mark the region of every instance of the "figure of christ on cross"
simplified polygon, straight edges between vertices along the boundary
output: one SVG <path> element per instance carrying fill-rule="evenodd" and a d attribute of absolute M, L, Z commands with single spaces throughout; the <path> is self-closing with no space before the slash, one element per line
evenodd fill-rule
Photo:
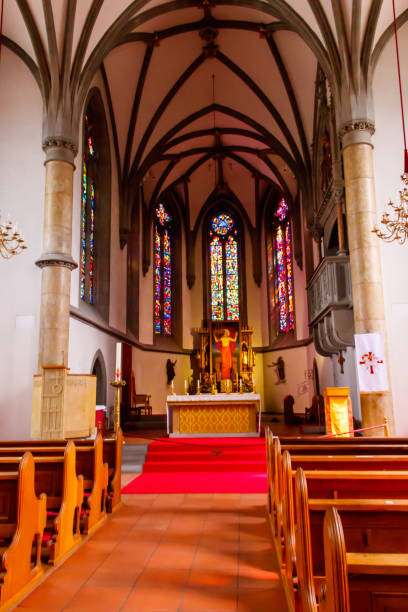
<path fill-rule="evenodd" d="M 221 378 L 225 380 L 229 380 L 231 375 L 232 361 L 232 356 L 234 352 L 237 338 L 237 333 L 233 338 L 230 334 L 230 330 L 225 327 L 220 336 L 214 330 L 214 337 L 217 349 L 221 352 Z"/>

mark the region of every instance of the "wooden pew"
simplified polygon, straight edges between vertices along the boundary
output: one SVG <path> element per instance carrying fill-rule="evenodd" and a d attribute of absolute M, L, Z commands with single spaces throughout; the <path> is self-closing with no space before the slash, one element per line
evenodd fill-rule
<path fill-rule="evenodd" d="M 388 612 L 408 609 L 408 556 L 406 549 L 397 554 L 378 553 L 366 554 L 346 552 L 346 548 L 342 524 L 339 514 L 335 508 L 331 508 L 327 511 L 324 521 L 324 534 L 325 582 L 321 585 L 319 612 Z"/>
<path fill-rule="evenodd" d="M 316 600 L 325 575 L 323 548 L 323 523 L 325 511 L 335 507 L 342 517 L 347 547 L 355 553 L 364 554 L 380 553 L 393 554 L 408 549 L 408 501 L 404 499 L 309 499 L 306 478 L 302 469 L 298 468 L 296 474 L 296 572 L 299 595 L 303 611 L 317 611 Z M 286 584 L 287 588 L 293 603 L 295 600 L 295 588 L 290 594 L 290 584 Z M 360 612 L 367 608 L 361 607 Z"/>
<path fill-rule="evenodd" d="M 320 444 L 300 445 L 284 444 L 280 443 L 281 452 L 287 450 L 292 454 L 311 455 L 324 454 L 338 455 L 345 454 L 364 454 L 379 455 L 383 454 L 402 455 L 408 455 L 408 444 L 371 444 L 365 443 L 360 445 L 356 443 L 352 444 Z"/>
<path fill-rule="evenodd" d="M 55 456 L 39 455 L 34 456 L 35 466 L 34 483 L 36 495 L 46 494 L 47 504 L 47 522 L 42 543 L 44 561 L 45 560 L 52 564 L 57 563 L 71 551 L 81 540 L 79 525 L 80 514 L 84 496 L 83 477 L 76 475 L 76 453 L 74 444 L 70 441 L 64 450 L 64 454 Z M 12 454 L 13 449 L 7 449 L 8 456 L 0 451 L 0 467 L 2 471 L 13 471 L 17 469 L 22 458 L 18 453 Z"/>
<path fill-rule="evenodd" d="M 114 511 L 120 507 L 121 503 L 121 487 L 122 449 L 124 442 L 123 431 L 119 428 L 114 438 L 103 438 L 103 462 L 107 463 L 109 480 L 108 484 L 106 509 L 109 513 Z M 78 446 L 85 445 L 87 441 L 86 440 L 82 440 L 76 443 Z"/>
<path fill-rule="evenodd" d="M 86 534 L 92 533 L 106 518 L 106 509 L 108 478 L 108 465 L 103 463 L 103 442 L 102 437 L 99 433 L 95 441 L 89 440 L 88 444 L 76 446 L 76 474 L 84 477 L 84 500 L 80 518 L 81 531 Z M 23 450 L 30 449 L 39 461 L 39 457 L 63 457 L 65 449 L 63 442 L 59 444 L 53 443 L 42 444 L 35 441 L 35 446 L 31 445 L 27 441 L 19 446 L 0 446 L 0 457 L 5 454 L 20 456 Z"/>
<path fill-rule="evenodd" d="M 332 469 L 330 464 L 337 465 L 337 469 L 347 469 L 347 457 L 349 457 L 348 469 L 354 469 L 353 460 L 350 455 L 345 455 L 344 452 L 346 448 L 348 453 L 355 450 L 355 458 L 360 462 L 356 469 L 368 469 L 363 464 L 371 464 L 373 469 L 386 469 L 386 464 L 393 463 L 394 446 L 376 445 L 376 452 L 371 459 L 365 457 L 372 454 L 372 445 L 362 444 L 364 445 L 343 445 L 339 445 L 335 448 L 331 445 L 317 445 L 318 455 L 322 457 L 320 469 L 323 469 L 323 462 L 327 462 L 327 469 Z M 276 499 L 276 495 L 280 495 L 281 487 L 279 481 L 281 477 L 281 455 L 288 446 L 282 447 L 279 438 L 273 438 L 269 435 L 267 442 L 268 503 L 268 509 L 274 521 L 279 514 L 279 503 Z M 309 454 L 303 455 L 304 446 L 290 446 L 291 455 L 296 454 L 299 458 L 297 465 L 304 467 L 308 465 L 306 461 L 314 461 L 316 465 L 317 457 L 315 458 Z M 396 457 L 395 469 L 408 469 L 405 457 Z M 401 446 L 395 447 L 396 455 L 402 455 Z M 342 455 L 345 467 L 341 468 L 341 459 L 337 458 L 337 454 Z M 377 457 L 380 455 L 389 457 L 383 461 Z"/>
<path fill-rule="evenodd" d="M 103 463 L 108 463 L 109 480 L 107 498 L 107 511 L 110 512 L 118 508 L 121 503 L 121 479 L 122 449 L 124 441 L 122 430 L 119 428 L 114 438 L 103 438 Z M 27 448 L 36 448 L 36 453 L 45 452 L 40 449 L 48 447 L 53 452 L 57 452 L 59 448 L 64 448 L 67 442 L 63 440 L 22 440 L 18 441 L 0 441 L 0 449 L 12 448 L 16 447 L 24 449 Z M 88 448 L 93 445 L 93 440 L 89 439 L 81 439 L 73 441 L 78 449 L 84 447 Z"/>
<path fill-rule="evenodd" d="M 0 526 L 0 537 L 5 540 L 12 539 L 6 549 L 2 548 L 0 579 L 0 606 L 6 605 L 10 606 L 37 583 L 43 573 L 41 562 L 41 544 L 46 521 L 46 494 L 41 494 L 37 499 L 34 486 L 34 459 L 30 453 L 25 453 L 18 466 L 18 470 L 3 472 L 0 464 L 0 505 L 1 509 Z M 33 545 L 34 547 L 34 556 L 32 561 Z"/>
<path fill-rule="evenodd" d="M 308 496 L 326 499 L 343 497 L 374 498 L 399 498 L 408 499 L 408 471 L 384 470 L 379 471 L 369 470 L 369 464 L 362 466 L 359 458 L 353 463 L 350 458 L 348 471 L 337 471 L 335 465 L 329 463 L 326 470 L 316 469 L 321 466 L 323 457 L 317 457 L 314 470 L 307 470 L 309 490 L 312 489 L 313 494 Z M 295 541 L 295 518 L 293 484 L 294 472 L 292 468 L 292 458 L 286 450 L 283 456 L 279 454 L 276 458 L 277 465 L 275 487 L 273 499 L 273 504 L 276 511 L 276 519 L 277 525 L 273 524 L 273 531 L 275 538 L 275 546 L 281 566 L 284 570 L 284 577 L 287 584 L 287 591 L 290 598 L 294 599 L 295 595 L 293 587 L 297 575 Z M 316 540 L 320 540 L 320 547 L 322 551 L 322 539 L 319 535 L 319 529 L 315 529 Z M 351 471 L 365 466 L 366 471 Z M 367 460 L 376 462 L 377 458 L 368 457 Z M 307 457 L 310 465 L 314 457 Z M 279 451 L 279 444 L 275 444 L 275 448 Z M 393 463 L 389 463 L 387 467 L 393 467 Z M 345 458 L 339 456 L 340 462 Z M 403 458 L 397 457 L 397 461 Z M 350 512 L 350 506 L 346 506 Z M 315 484 L 310 485 L 310 481 Z"/>

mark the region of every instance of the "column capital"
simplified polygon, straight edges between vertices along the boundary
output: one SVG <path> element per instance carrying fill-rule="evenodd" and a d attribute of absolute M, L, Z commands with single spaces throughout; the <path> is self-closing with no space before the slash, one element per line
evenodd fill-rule
<path fill-rule="evenodd" d="M 339 131 L 339 137 L 342 143 L 343 149 L 348 146 L 355 144 L 368 144 L 372 147 L 371 137 L 375 131 L 375 126 L 374 122 L 368 119 L 353 119 L 342 124 Z"/>
<path fill-rule="evenodd" d="M 48 136 L 43 139 L 42 147 L 46 155 L 45 164 L 49 161 L 63 161 L 69 163 L 74 167 L 74 160 L 78 151 L 77 145 L 70 139 L 63 136 Z"/>
<path fill-rule="evenodd" d="M 78 265 L 73 258 L 69 255 L 61 253 L 43 253 L 35 263 L 41 269 L 45 267 L 55 266 L 66 267 L 71 271 L 77 268 Z"/>

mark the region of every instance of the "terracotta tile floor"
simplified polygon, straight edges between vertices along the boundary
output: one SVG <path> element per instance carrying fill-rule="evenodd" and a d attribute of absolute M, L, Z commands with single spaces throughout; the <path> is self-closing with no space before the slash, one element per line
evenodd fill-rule
<path fill-rule="evenodd" d="M 101 612 L 133 611 L 144 612 L 286 612 L 287 608 L 266 518 L 264 494 L 179 494 L 175 495 L 134 495 L 124 496 L 122 507 L 63 564 L 50 574 L 43 583 L 23 600 L 16 609 L 26 612 L 96 611 Z"/>

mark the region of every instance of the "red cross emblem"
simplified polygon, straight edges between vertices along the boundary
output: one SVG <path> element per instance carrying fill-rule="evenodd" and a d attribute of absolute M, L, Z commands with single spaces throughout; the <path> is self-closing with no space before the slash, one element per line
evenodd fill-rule
<path fill-rule="evenodd" d="M 370 351 L 362 355 L 361 360 L 359 363 L 367 368 L 370 374 L 374 374 L 374 368 L 379 364 L 383 364 L 383 360 L 378 358 L 372 351 Z"/>

